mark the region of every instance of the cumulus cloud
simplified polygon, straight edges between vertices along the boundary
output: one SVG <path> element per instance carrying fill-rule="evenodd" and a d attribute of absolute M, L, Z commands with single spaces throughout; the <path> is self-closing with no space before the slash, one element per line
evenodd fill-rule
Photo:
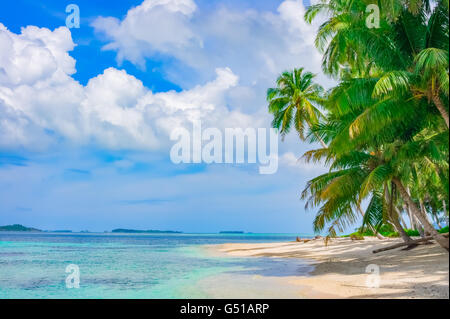
<path fill-rule="evenodd" d="M 236 9 L 230 8 L 223 4 L 217 6 L 212 10 L 198 10 L 193 0 L 145 0 L 141 5 L 129 10 L 122 21 L 112 17 L 96 19 L 92 25 L 98 33 L 103 35 L 108 42 L 103 49 L 116 51 L 119 61 L 128 60 L 136 64 L 144 65 L 145 58 L 153 58 L 165 55 L 172 57 L 195 71 L 199 78 L 211 76 L 211 72 L 217 67 L 229 67 L 240 77 L 242 85 L 258 85 L 260 81 L 271 82 L 277 74 L 287 69 L 304 65 L 314 72 L 320 72 L 320 57 L 313 44 L 314 34 L 318 24 L 312 26 L 305 23 L 303 19 L 305 8 L 300 0 L 287 0 L 281 3 L 276 12 Z M 170 79 L 184 86 L 189 86 L 189 81 L 198 79 L 192 74 L 187 77 L 178 73 L 180 64 L 166 66 L 166 72 Z"/>
<path fill-rule="evenodd" d="M 4 25 L 0 23 L 0 85 L 8 86 L 25 84 L 30 85 L 42 80 L 75 73 L 75 60 L 67 53 L 75 47 L 70 36 L 70 31 L 66 28 L 59 28 L 52 32 L 47 29 L 31 26 L 23 28 L 20 35 L 9 32 Z"/>
<path fill-rule="evenodd" d="M 182 49 L 192 43 L 196 38 L 195 34 L 189 27 L 189 19 L 197 8 L 195 3 L 191 0 L 146 0 L 140 5 L 129 10 L 123 22 L 113 17 L 99 17 L 93 23 L 94 28 L 98 31 L 104 33 L 111 42 L 103 48 L 118 51 L 118 61 L 128 60 L 141 65 L 145 65 L 145 57 L 159 52 L 171 52 Z"/>
<path fill-rule="evenodd" d="M 67 53 L 74 48 L 70 32 L 65 28 L 59 28 L 53 31 L 43 28 L 29 27 L 22 30 L 21 34 L 14 34 L 1 25 L 0 34 L 0 51 L 2 55 L 0 61 L 1 80 L 0 87 L 0 148 L 20 148 L 45 149 L 62 140 L 80 145 L 93 144 L 109 149 L 140 149 L 153 150 L 163 147 L 173 129 L 179 126 L 187 126 L 194 120 L 201 120 L 215 127 L 220 127 L 232 121 L 249 125 L 256 123 L 251 117 L 228 109 L 226 96 L 229 90 L 238 84 L 239 78 L 228 68 L 218 68 L 214 79 L 204 84 L 179 92 L 174 91 L 154 93 L 144 86 L 141 81 L 124 71 L 109 67 L 101 74 L 89 80 L 86 86 L 81 85 L 71 77 L 75 70 L 75 62 Z M 22 63 L 31 59 L 34 65 L 30 65 Z"/>
<path fill-rule="evenodd" d="M 65 135 L 76 129 L 75 121 L 65 122 L 64 117 L 58 116 L 70 111 L 81 92 L 81 87 L 69 76 L 75 72 L 75 60 L 67 53 L 74 48 L 69 30 L 65 28 L 59 28 L 53 31 L 47 29 L 30 26 L 22 29 L 20 34 L 11 33 L 0 23 L 0 146 L 13 147 L 19 147 L 23 145 L 30 145 L 35 148 L 39 148 L 51 142 L 51 138 L 41 131 L 55 129 L 63 131 Z"/>
<path fill-rule="evenodd" d="M 104 48 L 117 51 L 118 59 L 140 64 L 157 54 L 166 54 L 177 59 L 179 63 L 195 70 L 200 76 L 193 82 L 193 75 L 178 64 L 167 64 L 166 75 L 178 83 L 189 82 L 181 92 L 172 91 L 153 93 L 139 80 L 125 71 L 111 67 L 82 85 L 73 79 L 76 61 L 69 55 L 74 46 L 70 31 L 64 27 L 53 30 L 31 26 L 22 29 L 19 34 L 12 33 L 0 23 L 0 147 L 6 149 L 22 148 L 47 149 L 57 143 L 70 143 L 78 145 L 96 145 L 109 149 L 135 149 L 154 150 L 166 147 L 171 130 L 179 126 L 190 127 L 190 121 L 201 119 L 205 127 L 268 127 L 271 119 L 266 110 L 265 91 L 280 71 L 304 64 L 314 71 L 319 71 L 319 56 L 313 47 L 313 27 L 303 22 L 304 7 L 299 0 L 287 0 L 281 3 L 276 12 L 250 10 L 236 11 L 223 5 L 215 7 L 207 13 L 198 9 L 194 0 L 145 0 L 142 4 L 129 10 L 123 21 L 110 17 L 99 17 L 93 23 L 94 28 L 110 41 Z"/>

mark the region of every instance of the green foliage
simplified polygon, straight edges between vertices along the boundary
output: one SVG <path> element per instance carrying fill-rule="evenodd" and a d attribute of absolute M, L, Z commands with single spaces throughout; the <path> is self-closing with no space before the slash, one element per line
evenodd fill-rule
<path fill-rule="evenodd" d="M 359 230 L 350 234 L 341 236 L 342 237 L 348 237 L 355 236 L 372 237 L 376 235 L 372 232 L 373 231 L 367 230 L 363 231 Z M 384 230 L 380 230 L 379 233 L 385 237 L 390 238 L 396 238 L 400 237 L 398 232 L 393 231 L 392 229 L 386 228 Z M 416 237 L 420 236 L 419 232 L 416 230 L 409 229 L 405 229 L 405 232 L 409 235 L 407 236 Z M 448 231 L 448 226 L 447 228 L 447 233 Z"/>
<path fill-rule="evenodd" d="M 407 229 L 405 231 L 408 235 L 409 236 L 413 237 L 414 236 L 420 236 L 420 234 L 417 230 Z"/>
<path fill-rule="evenodd" d="M 322 71 L 337 80 L 337 85 L 326 92 L 313 82 L 314 76 L 301 68 L 279 75 L 276 88 L 268 89 L 269 112 L 274 116 L 272 124 L 284 136 L 294 126 L 303 141 L 322 142 L 322 148 L 307 151 L 304 155 L 305 161 L 322 162 L 329 166 L 328 172 L 308 181 L 301 195 L 308 208 L 318 207 L 313 226 L 316 232 L 326 232 L 332 237 L 355 223 L 361 212 L 364 216 L 361 230 L 353 235 L 358 236 L 378 232 L 386 237 L 398 236 L 391 225 L 399 229 L 401 220 L 408 217 L 405 204 L 413 205 L 416 210 L 423 209 L 436 221 L 447 213 L 449 205 L 449 136 L 448 132 L 449 60 L 449 16 L 448 1 L 406 0 L 381 0 L 377 3 L 381 7 L 380 27 L 368 29 L 366 25 L 366 0 L 322 0 L 306 9 L 305 19 L 309 24 L 321 13 L 328 17 L 318 30 L 315 41 L 316 46 L 323 55 Z M 418 236 L 417 231 L 405 230 L 408 236 Z M 361 208 L 363 202 L 369 203 L 364 212 Z"/>
<path fill-rule="evenodd" d="M 449 226 L 447 226 L 443 227 L 443 228 L 439 230 L 439 233 L 443 234 L 445 233 L 449 233 Z"/>
<path fill-rule="evenodd" d="M 283 136 L 290 132 L 293 124 L 301 139 L 305 141 L 305 131 L 307 127 L 317 124 L 323 116 L 317 106 L 318 106 L 322 98 L 323 88 L 313 82 L 315 75 L 309 72 L 305 72 L 303 68 L 295 69 L 291 72 L 283 72 L 277 80 L 277 87 L 267 89 L 267 100 L 269 103 L 269 112 L 273 114 L 274 118 L 272 122 L 272 126 L 279 130 L 280 134 Z"/>

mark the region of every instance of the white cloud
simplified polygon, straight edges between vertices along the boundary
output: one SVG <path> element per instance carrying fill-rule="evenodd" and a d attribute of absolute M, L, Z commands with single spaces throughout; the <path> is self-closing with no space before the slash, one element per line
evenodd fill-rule
<path fill-rule="evenodd" d="M 300 173 L 309 174 L 313 173 L 317 175 L 318 174 L 326 173 L 327 169 L 323 162 L 317 163 L 311 163 L 307 162 L 303 159 L 301 155 L 297 156 L 292 152 L 287 152 L 280 156 L 279 160 L 279 164 L 288 168 L 293 169 Z"/>
<path fill-rule="evenodd" d="M 210 10 L 198 10 L 193 0 L 168 0 L 162 1 L 146 0 L 139 6 L 130 10 L 122 22 L 114 18 L 98 18 L 92 23 L 95 30 L 104 35 L 108 42 L 103 49 L 116 51 L 119 61 L 128 60 L 136 64 L 144 65 L 145 58 L 155 58 L 162 54 L 175 58 L 184 65 L 196 71 L 191 74 L 180 74 L 180 64 L 165 67 L 170 79 L 188 88 L 192 80 L 209 78 L 216 67 L 229 67 L 241 78 L 241 85 L 252 86 L 272 83 L 277 75 L 286 69 L 303 66 L 314 72 L 320 72 L 320 56 L 313 44 L 317 23 L 312 26 L 305 23 L 303 17 L 305 10 L 300 0 L 287 0 L 281 3 L 276 13 L 251 9 L 243 10 L 235 10 L 221 4 Z"/>
<path fill-rule="evenodd" d="M 143 85 L 140 80 L 122 70 L 108 68 L 83 86 L 71 77 L 76 71 L 75 60 L 68 54 L 74 47 L 70 31 L 64 27 L 53 30 L 31 26 L 22 29 L 20 34 L 13 33 L 0 24 L 0 148 L 11 148 L 47 149 L 56 143 L 64 142 L 79 145 L 96 145 L 110 149 L 138 149 L 153 150 L 166 147 L 171 130 L 178 126 L 190 126 L 190 120 L 201 119 L 205 127 L 268 127 L 271 119 L 266 110 L 265 90 L 282 70 L 302 65 L 316 71 L 320 68 L 319 56 L 313 47 L 314 28 L 303 22 L 304 7 L 299 0 L 285 0 L 275 13 L 252 10 L 238 11 L 223 6 L 217 7 L 207 14 L 198 9 L 193 0 L 146 0 L 140 6 L 130 9 L 122 21 L 112 18 L 98 18 L 93 24 L 97 31 L 104 33 L 110 41 L 106 48 L 117 50 L 119 59 L 127 59 L 135 63 L 141 63 L 147 58 L 163 53 L 176 58 L 181 64 L 197 70 L 197 81 L 192 81 L 194 76 L 172 65 L 167 68 L 168 76 L 181 82 L 189 82 L 185 90 L 154 93 Z"/>
<path fill-rule="evenodd" d="M 326 87 L 331 86 L 331 81 L 321 74 L 321 57 L 313 45 L 316 31 L 321 22 L 319 18 L 313 25 L 306 24 L 303 18 L 305 10 L 301 0 L 286 0 L 281 3 L 275 12 L 250 9 L 234 9 L 225 4 L 214 4 L 207 9 L 197 8 L 193 0 L 185 1 L 167 0 L 163 2 L 151 0 L 146 0 L 139 6 L 130 10 L 121 22 L 114 18 L 100 18 L 94 21 L 93 26 L 98 33 L 103 35 L 107 41 L 104 49 L 117 51 L 118 61 L 128 60 L 143 67 L 146 58 L 155 59 L 166 56 L 176 61 L 162 64 L 163 72 L 168 79 L 184 88 L 195 90 L 196 83 L 204 83 L 214 77 L 216 68 L 229 68 L 239 79 L 239 84 L 229 87 L 223 97 L 222 105 L 226 104 L 235 118 L 230 116 L 222 121 L 234 127 L 239 125 L 269 127 L 272 116 L 268 115 L 265 97 L 267 88 L 273 86 L 276 78 L 281 72 L 298 67 L 304 67 L 309 71 L 319 74 L 317 81 Z M 172 23 L 168 26 L 156 26 L 158 19 L 153 18 L 164 12 L 164 19 Z M 220 111 L 207 113 L 210 120 L 224 117 Z M 172 118 L 167 118 L 159 125 L 170 126 L 176 121 Z M 106 19 L 114 19 L 114 28 L 105 24 Z M 183 12 L 180 8 L 180 3 L 189 3 Z M 164 41 L 160 42 L 159 35 L 164 35 Z M 192 116 L 195 110 L 187 112 Z M 178 21 L 176 25 L 170 21 Z"/>
<path fill-rule="evenodd" d="M 239 123 L 251 126 L 258 122 L 249 116 L 227 108 L 227 93 L 238 84 L 238 77 L 228 68 L 217 68 L 215 79 L 202 85 L 198 85 L 189 90 L 154 93 L 144 86 L 141 81 L 121 70 L 109 68 L 99 75 L 89 80 L 86 86 L 81 85 L 70 76 L 74 71 L 75 62 L 68 54 L 73 45 L 70 32 L 65 28 L 60 28 L 53 31 L 43 28 L 29 27 L 22 30 L 21 34 L 14 34 L 2 26 L 0 30 L 0 43 L 2 79 L 0 86 L 0 148 L 27 148 L 44 150 L 61 140 L 79 145 L 94 144 L 107 149 L 138 149 L 153 150 L 166 146 L 171 130 L 178 126 L 189 126 L 191 121 L 201 119 L 207 126 L 222 127 L 227 123 Z M 10 62 L 27 60 L 31 57 L 37 57 L 30 71 L 23 64 Z"/>
<path fill-rule="evenodd" d="M 129 10 L 123 21 L 110 17 L 99 17 L 93 23 L 94 28 L 99 32 L 104 33 L 111 42 L 105 46 L 105 50 L 118 50 L 118 60 L 122 61 L 126 59 L 141 65 L 145 65 L 145 57 L 156 52 L 170 52 L 182 49 L 195 40 L 195 36 L 188 26 L 189 19 L 196 10 L 196 4 L 191 0 L 145 0 L 142 4 Z"/>
<path fill-rule="evenodd" d="M 288 153 L 284 153 L 280 158 L 280 164 L 285 164 L 286 166 L 293 167 L 298 167 L 300 163 L 299 158 L 295 156 L 292 152 L 286 152 Z"/>
<path fill-rule="evenodd" d="M 30 146 L 36 149 L 42 148 L 52 142 L 48 134 L 43 134 L 43 130 L 57 130 L 68 136 L 71 131 L 77 131 L 75 118 L 65 122 L 66 114 L 71 112 L 72 108 L 77 106 L 76 101 L 81 92 L 81 87 L 69 76 L 75 72 L 75 60 L 67 53 L 74 47 L 69 30 L 65 28 L 59 28 L 53 31 L 47 29 L 30 26 L 22 29 L 20 34 L 11 33 L 0 23 L 0 147 L 13 147 Z"/>
<path fill-rule="evenodd" d="M 22 29 L 20 35 L 9 32 L 4 25 L 0 23 L 0 85 L 8 86 L 25 84 L 32 85 L 38 81 L 67 74 L 71 74 L 75 73 L 75 60 L 66 53 L 74 48 L 74 44 L 70 36 L 70 31 L 66 28 L 61 27 L 52 32 L 48 29 L 31 26 Z"/>

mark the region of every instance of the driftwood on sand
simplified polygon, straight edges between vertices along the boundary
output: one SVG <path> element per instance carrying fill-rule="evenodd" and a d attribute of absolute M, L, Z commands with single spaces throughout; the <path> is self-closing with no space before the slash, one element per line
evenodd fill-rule
<path fill-rule="evenodd" d="M 301 238 L 297 236 L 296 238 L 296 242 L 305 243 L 315 240 L 320 239 L 323 237 L 321 236 L 315 236 L 314 238 L 310 238 L 302 239 Z"/>
<path fill-rule="evenodd" d="M 412 241 L 395 244 L 390 246 L 374 250 L 373 249 L 373 253 L 377 253 L 398 248 L 405 246 L 416 246 L 421 243 L 427 242 L 434 239 L 433 238 L 432 236 L 429 236 L 415 240 L 412 240 Z M 448 232 L 447 234 L 443 234 L 443 236 L 448 238 Z"/>

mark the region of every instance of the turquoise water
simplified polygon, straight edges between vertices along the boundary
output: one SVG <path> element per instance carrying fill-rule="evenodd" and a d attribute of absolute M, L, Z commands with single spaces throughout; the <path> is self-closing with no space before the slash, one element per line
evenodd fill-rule
<path fill-rule="evenodd" d="M 207 254 L 202 245 L 236 242 L 265 242 L 292 241 L 296 235 L 277 234 L 165 234 L 66 234 L 46 233 L 32 234 L 0 232 L 0 298 L 209 298 L 208 292 L 198 288 L 197 283 L 203 279 L 230 273 L 268 276 L 291 275 L 295 272 L 307 271 L 307 267 L 296 261 L 261 258 L 245 258 L 215 257 Z M 66 266 L 76 264 L 80 272 L 80 281 L 79 288 L 66 288 Z"/>

